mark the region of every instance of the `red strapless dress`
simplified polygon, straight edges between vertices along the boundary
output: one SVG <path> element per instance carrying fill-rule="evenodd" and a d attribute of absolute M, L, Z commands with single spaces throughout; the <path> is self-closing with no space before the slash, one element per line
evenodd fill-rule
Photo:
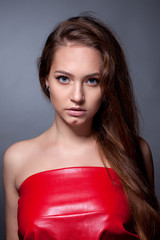
<path fill-rule="evenodd" d="M 18 229 L 19 239 L 30 240 L 102 240 L 134 240 L 139 239 L 137 235 L 131 231 L 130 224 L 131 217 L 126 196 L 124 192 L 118 175 L 111 169 L 106 169 L 105 167 L 83 166 L 81 167 L 71 167 L 46 171 L 34 174 L 27 178 L 21 185 L 19 189 L 20 197 L 18 203 Z"/>

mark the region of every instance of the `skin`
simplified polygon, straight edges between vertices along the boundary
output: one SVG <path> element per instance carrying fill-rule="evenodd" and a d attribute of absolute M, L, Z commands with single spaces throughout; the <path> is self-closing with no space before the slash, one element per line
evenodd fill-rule
<path fill-rule="evenodd" d="M 55 119 L 52 126 L 45 132 L 36 138 L 16 143 L 9 148 L 4 155 L 3 170 L 3 175 L 5 194 L 6 228 L 6 240 L 18 240 L 17 230 L 18 226 L 17 219 L 17 211 L 19 195 L 18 190 L 23 181 L 28 177 L 33 174 L 47 170 L 67 167 L 80 166 L 99 166 L 104 167 L 100 157 L 98 151 L 92 132 L 92 123 L 93 117 L 100 107 L 102 99 L 102 95 L 100 87 L 98 83 L 100 70 L 102 62 L 100 54 L 97 50 L 88 47 L 68 45 L 68 46 L 59 48 L 56 53 L 50 71 L 49 75 L 46 79 L 46 85 L 49 86 L 51 101 L 55 110 Z M 152 155 L 148 144 L 141 138 L 140 143 L 149 180 L 154 187 L 154 179 Z M 72 108 L 81 108 L 79 112 Z M 105 166 L 110 167 L 107 161 Z"/>
<path fill-rule="evenodd" d="M 73 46 L 69 46 L 67 47 L 60 47 L 56 55 L 49 74 L 46 84 L 50 89 L 50 98 L 55 110 L 55 120 L 54 125 L 55 131 L 59 130 L 64 127 L 68 128 L 68 125 L 75 132 L 79 135 L 91 135 L 92 131 L 92 121 L 93 117 L 98 110 L 101 104 L 102 99 L 102 95 L 100 86 L 96 79 L 99 80 L 100 74 L 100 69 L 102 62 L 101 56 L 97 50 L 90 48 L 82 46 L 77 47 Z M 77 111 L 69 113 L 71 108 L 81 108 L 85 110 L 80 113 L 85 113 L 80 116 L 75 116 Z M 63 131 L 66 129 L 62 129 L 62 133 Z"/>

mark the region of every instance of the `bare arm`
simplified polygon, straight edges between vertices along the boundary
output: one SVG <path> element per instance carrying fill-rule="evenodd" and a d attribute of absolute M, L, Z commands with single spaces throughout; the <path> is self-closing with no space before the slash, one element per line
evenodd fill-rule
<path fill-rule="evenodd" d="M 150 183 L 154 190 L 154 170 L 153 161 L 152 154 L 150 148 L 148 144 L 145 140 L 141 138 L 140 141 L 140 146 L 144 162 L 145 167 L 146 169 L 147 177 Z"/>
<path fill-rule="evenodd" d="M 3 167 L 3 178 L 5 197 L 5 205 L 6 225 L 6 240 L 18 240 L 18 233 L 17 214 L 17 210 L 18 200 L 19 196 L 15 186 L 16 165 L 16 163 L 14 160 L 14 152 L 12 147 L 8 149 L 4 156 Z"/>

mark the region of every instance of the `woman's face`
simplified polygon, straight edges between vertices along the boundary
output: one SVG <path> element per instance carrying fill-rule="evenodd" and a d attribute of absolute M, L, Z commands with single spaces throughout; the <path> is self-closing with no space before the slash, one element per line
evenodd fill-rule
<path fill-rule="evenodd" d="M 68 46 L 62 46 L 56 51 L 53 63 L 52 63 L 49 75 L 46 81 L 46 85 L 50 87 L 50 98 L 52 103 L 55 110 L 55 120 L 60 120 L 65 122 L 70 125 L 74 126 L 83 124 L 88 123 L 92 123 L 93 118 L 100 106 L 102 101 L 102 94 L 99 82 L 100 80 L 100 70 L 102 63 L 102 59 L 100 53 L 95 49 L 84 46 L 78 45 L 70 45 Z"/>

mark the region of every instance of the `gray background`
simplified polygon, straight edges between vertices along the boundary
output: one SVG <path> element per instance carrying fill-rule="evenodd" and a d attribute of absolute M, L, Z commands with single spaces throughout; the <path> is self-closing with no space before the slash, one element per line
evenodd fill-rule
<path fill-rule="evenodd" d="M 0 0 L 0 98 L 0 196 L 0 239 L 4 239 L 4 200 L 2 182 L 2 165 L 3 155 L 6 149 L 13 143 L 25 139 L 31 138 L 39 134 L 48 128 L 51 124 L 53 120 L 54 114 L 51 104 L 46 101 L 40 90 L 36 65 L 37 56 L 39 57 L 46 38 L 55 24 L 69 17 L 74 16 L 84 11 L 93 11 L 100 18 L 111 26 L 118 34 L 127 57 L 140 112 L 141 134 L 149 143 L 153 154 L 155 169 L 156 194 L 160 199 L 160 191 L 159 187 L 160 181 L 159 175 L 160 169 L 160 147 L 159 143 L 160 129 L 160 113 L 159 109 L 160 97 L 160 83 L 159 78 L 160 74 L 159 67 L 160 51 L 159 47 L 160 41 L 160 32 L 159 28 L 160 18 L 160 1 L 152 0 L 79 0 L 80 1 L 72 0 L 25 0 Z"/>

